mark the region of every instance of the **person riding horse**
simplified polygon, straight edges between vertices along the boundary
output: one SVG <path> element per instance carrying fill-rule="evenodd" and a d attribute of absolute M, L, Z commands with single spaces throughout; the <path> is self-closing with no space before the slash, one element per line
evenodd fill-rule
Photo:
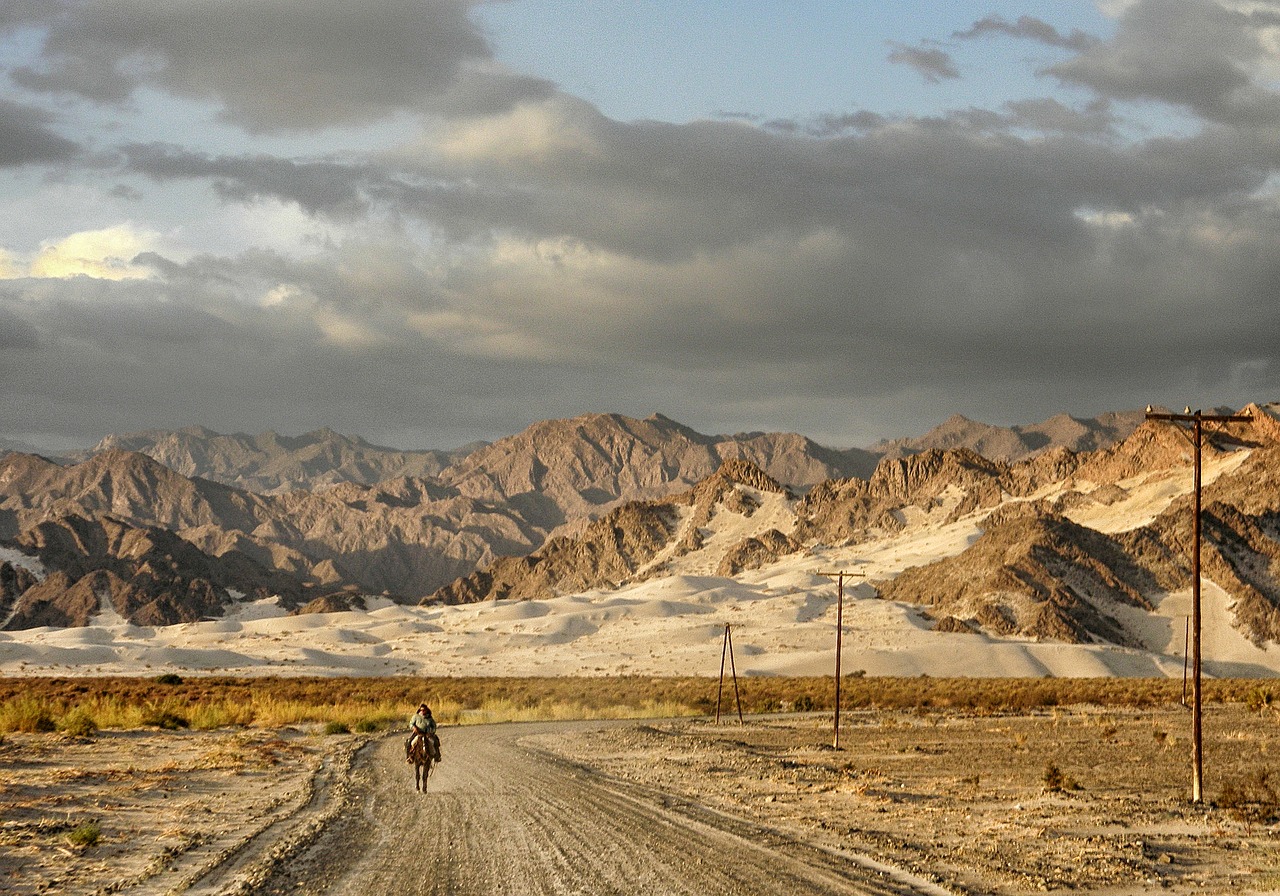
<path fill-rule="evenodd" d="M 410 721 L 410 733 L 405 743 L 406 761 L 413 762 L 410 754 L 415 740 L 421 740 L 427 748 L 428 753 L 436 764 L 441 761 L 439 737 L 436 733 L 436 724 L 428 704 L 422 703 Z"/>

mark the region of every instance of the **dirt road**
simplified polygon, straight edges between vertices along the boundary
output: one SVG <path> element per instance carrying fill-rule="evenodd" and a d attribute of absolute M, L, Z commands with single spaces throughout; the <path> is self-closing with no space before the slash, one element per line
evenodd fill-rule
<path fill-rule="evenodd" d="M 771 894 L 941 894 L 939 887 L 857 856 L 821 849 L 744 819 L 720 814 L 690 800 L 604 776 L 552 753 L 557 737 L 582 726 L 539 724 L 449 729 L 445 734 L 445 761 L 433 773 L 426 794 L 417 794 L 397 736 L 369 744 L 356 760 L 351 804 L 308 850 L 282 867 L 254 892 L 368 896 L 372 894 L 520 894 Z"/>

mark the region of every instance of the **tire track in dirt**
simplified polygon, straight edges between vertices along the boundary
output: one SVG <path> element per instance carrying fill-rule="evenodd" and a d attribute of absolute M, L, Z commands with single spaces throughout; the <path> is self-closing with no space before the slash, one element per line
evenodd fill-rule
<path fill-rule="evenodd" d="M 362 750 L 354 772 L 349 807 L 304 853 L 282 866 L 254 892 L 264 895 L 305 892 L 330 896 L 366 896 L 382 893 L 429 896 L 563 896 L 567 894 L 730 894 L 748 896 L 800 893 L 818 896 L 944 894 L 938 886 L 858 857 L 823 849 L 780 832 L 641 786 L 609 778 L 539 747 L 541 737 L 570 729 L 568 724 L 457 727 L 443 732 L 445 761 L 433 771 L 426 794 L 415 793 L 411 768 L 404 763 L 401 739 L 393 736 Z"/>

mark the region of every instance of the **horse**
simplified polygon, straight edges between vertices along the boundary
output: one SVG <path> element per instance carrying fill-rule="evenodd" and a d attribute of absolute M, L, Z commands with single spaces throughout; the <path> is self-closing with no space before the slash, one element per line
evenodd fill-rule
<path fill-rule="evenodd" d="M 420 792 L 426 793 L 426 786 L 433 762 L 432 754 L 424 738 L 414 738 L 409 751 L 408 757 L 414 765 L 415 771 L 415 789 Z"/>

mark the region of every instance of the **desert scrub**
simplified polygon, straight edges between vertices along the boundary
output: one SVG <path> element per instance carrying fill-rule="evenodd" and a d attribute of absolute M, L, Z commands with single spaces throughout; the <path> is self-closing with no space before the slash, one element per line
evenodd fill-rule
<path fill-rule="evenodd" d="M 51 732 L 57 730 L 57 723 L 49 707 L 37 696 L 23 695 L 0 704 L 0 730 L 12 732 L 37 733 Z"/>
<path fill-rule="evenodd" d="M 66 834 L 67 841 L 74 847 L 83 849 L 97 844 L 101 835 L 100 827 L 96 821 L 88 821 L 81 824 Z"/>
<path fill-rule="evenodd" d="M 101 730 L 125 730 L 151 726 L 186 726 L 201 730 L 250 726 L 269 728 L 337 721 L 353 729 L 364 720 L 394 728 L 405 726 L 414 706 L 427 701 L 440 724 L 527 719 L 607 718 L 706 715 L 714 711 L 717 678 L 631 676 L 502 678 L 245 678 L 180 676 L 168 673 L 157 678 L 0 678 L 0 731 L 56 731 L 60 719 L 77 707 L 85 709 Z M 1121 708 L 1168 706 L 1179 702 L 1182 683 L 1168 679 L 985 679 L 843 677 L 841 706 L 848 710 L 886 710 L 961 711 L 978 715 L 1082 705 Z M 746 713 L 772 712 L 786 706 L 830 712 L 834 687 L 830 677 L 760 678 L 741 681 L 741 697 Z M 1207 702 L 1264 703 L 1257 680 L 1212 680 L 1203 683 Z"/>
<path fill-rule="evenodd" d="M 92 715 L 83 708 L 74 708 L 63 717 L 58 724 L 58 729 L 69 736 L 78 737 L 89 737 L 98 731 L 98 727 Z"/>
<path fill-rule="evenodd" d="M 1280 819 L 1280 798 L 1272 781 L 1271 770 L 1266 768 L 1252 770 L 1227 782 L 1223 787 L 1218 804 L 1229 811 L 1232 816 L 1247 825 L 1271 823 Z"/>
<path fill-rule="evenodd" d="M 1275 698 L 1269 689 L 1259 687 L 1249 692 L 1245 700 L 1246 705 L 1251 711 L 1262 712 L 1271 709 L 1275 709 Z"/>
<path fill-rule="evenodd" d="M 1052 793 L 1073 790 L 1079 790 L 1080 786 L 1076 780 L 1062 771 L 1055 762 L 1050 761 L 1046 766 L 1043 776 L 1045 790 Z"/>

